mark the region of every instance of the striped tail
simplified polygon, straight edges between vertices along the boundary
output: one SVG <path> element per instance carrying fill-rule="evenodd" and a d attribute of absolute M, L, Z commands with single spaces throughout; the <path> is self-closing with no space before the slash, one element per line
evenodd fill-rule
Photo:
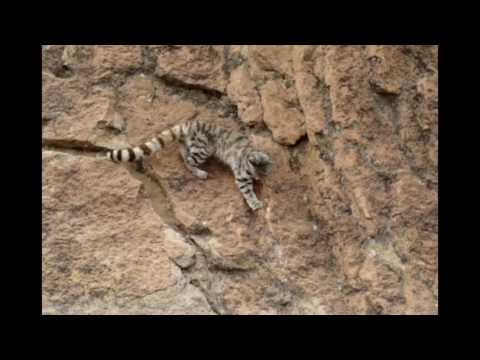
<path fill-rule="evenodd" d="M 179 139 L 184 137 L 188 128 L 188 124 L 179 124 L 163 131 L 157 136 L 143 144 L 138 146 L 120 149 L 111 150 L 106 153 L 107 158 L 116 163 L 138 161 L 162 149 L 167 145 L 176 141 Z"/>

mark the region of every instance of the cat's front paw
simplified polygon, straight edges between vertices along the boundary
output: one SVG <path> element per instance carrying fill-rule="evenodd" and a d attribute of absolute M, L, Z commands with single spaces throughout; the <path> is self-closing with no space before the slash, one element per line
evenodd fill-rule
<path fill-rule="evenodd" d="M 208 173 L 205 171 L 198 169 L 197 170 L 193 172 L 193 175 L 200 179 L 205 180 L 208 178 Z"/>
<path fill-rule="evenodd" d="M 259 209 L 263 207 L 264 205 L 262 201 L 258 200 L 253 200 L 248 202 L 249 207 L 254 211 Z"/>

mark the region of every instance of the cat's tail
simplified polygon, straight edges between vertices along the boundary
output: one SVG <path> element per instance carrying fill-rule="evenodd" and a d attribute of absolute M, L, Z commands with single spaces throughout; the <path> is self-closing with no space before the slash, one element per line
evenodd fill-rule
<path fill-rule="evenodd" d="M 107 158 L 116 163 L 138 161 L 159 151 L 167 145 L 176 141 L 184 137 L 188 129 L 188 124 L 179 124 L 163 131 L 157 136 L 146 142 L 138 146 L 120 149 L 110 150 L 98 157 Z"/>

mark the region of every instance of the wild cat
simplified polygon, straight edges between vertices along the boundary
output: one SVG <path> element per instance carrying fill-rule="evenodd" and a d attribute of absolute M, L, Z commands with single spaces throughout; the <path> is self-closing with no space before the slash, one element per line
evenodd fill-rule
<path fill-rule="evenodd" d="M 257 198 L 253 188 L 253 179 L 258 180 L 267 174 L 272 164 L 270 157 L 265 153 L 254 149 L 247 137 L 233 130 L 227 130 L 212 124 L 208 124 L 197 120 L 191 120 L 165 130 L 155 137 L 143 144 L 138 146 L 108 151 L 105 156 L 115 163 L 139 161 L 162 149 L 167 145 L 176 141 L 182 144 L 180 152 L 187 168 L 191 171 L 193 175 L 201 179 L 205 179 L 209 176 L 207 172 L 198 167 L 210 157 L 214 157 L 229 166 L 233 173 L 238 187 L 248 205 L 253 211 L 263 207 L 263 203 Z"/>

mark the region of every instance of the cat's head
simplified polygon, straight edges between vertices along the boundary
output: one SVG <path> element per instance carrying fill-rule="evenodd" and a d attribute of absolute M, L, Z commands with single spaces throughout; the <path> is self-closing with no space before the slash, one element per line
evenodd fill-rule
<path fill-rule="evenodd" d="M 255 171 L 258 176 L 262 177 L 266 176 L 270 174 L 273 163 L 271 159 L 266 153 L 259 151 L 252 151 L 248 156 L 248 160 L 251 165 L 255 168 Z"/>

